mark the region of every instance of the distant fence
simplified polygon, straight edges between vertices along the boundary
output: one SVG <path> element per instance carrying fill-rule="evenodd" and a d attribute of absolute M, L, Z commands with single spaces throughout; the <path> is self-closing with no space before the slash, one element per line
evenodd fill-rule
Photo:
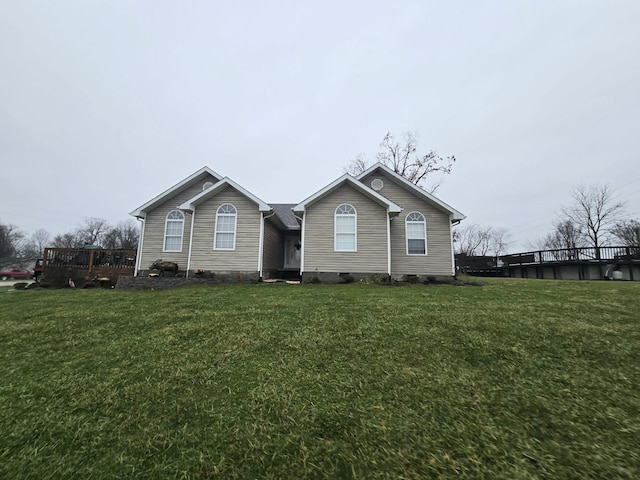
<path fill-rule="evenodd" d="M 494 257 L 488 256 L 474 256 L 456 255 L 456 260 L 459 270 L 472 275 L 483 276 L 497 276 L 545 278 L 590 279 L 605 279 L 618 277 L 622 274 L 624 279 L 631 280 L 640 280 L 640 246 L 629 246 L 615 247 L 607 246 L 605 247 L 587 247 L 567 249 L 557 249 L 533 251 Z M 612 277 L 614 271 L 623 272 Z"/>
<path fill-rule="evenodd" d="M 82 284 L 94 276 L 110 277 L 116 279 L 120 276 L 133 276 L 136 260 L 137 251 L 128 249 L 74 248 L 45 248 L 43 258 L 43 265 L 42 280 L 49 283 L 62 284 L 72 281 L 76 284 Z"/>

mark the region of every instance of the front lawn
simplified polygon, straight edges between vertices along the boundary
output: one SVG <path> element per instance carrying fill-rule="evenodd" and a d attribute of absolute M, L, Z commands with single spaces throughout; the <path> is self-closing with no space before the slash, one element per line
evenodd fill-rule
<path fill-rule="evenodd" d="M 257 478 L 577 478 L 640 478 L 640 282 L 588 282 L 494 279 L 481 286 L 268 285 L 204 286 L 162 291 L 75 290 L 0 292 L 0 478 L 175 478 L 198 479 Z"/>

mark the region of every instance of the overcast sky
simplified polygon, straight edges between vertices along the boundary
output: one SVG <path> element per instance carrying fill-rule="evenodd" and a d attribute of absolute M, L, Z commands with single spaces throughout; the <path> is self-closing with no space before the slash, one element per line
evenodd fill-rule
<path fill-rule="evenodd" d="M 0 12 L 0 222 L 14 224 L 28 234 L 41 227 L 54 234 L 70 231 L 86 217 L 102 217 L 113 223 L 130 218 L 129 212 L 205 165 L 237 182 L 266 202 L 299 202 L 343 174 L 343 168 L 360 153 L 373 160 L 385 132 L 418 131 L 422 150 L 436 149 L 443 156 L 455 155 L 458 162 L 436 195 L 467 216 L 465 222 L 506 228 L 511 234 L 510 252 L 526 250 L 530 242 L 545 235 L 576 184 L 609 183 L 627 203 L 630 217 L 640 220 L 640 1 L 564 1 L 271 1 L 49 1 L 18 0 L 3 2 Z"/>

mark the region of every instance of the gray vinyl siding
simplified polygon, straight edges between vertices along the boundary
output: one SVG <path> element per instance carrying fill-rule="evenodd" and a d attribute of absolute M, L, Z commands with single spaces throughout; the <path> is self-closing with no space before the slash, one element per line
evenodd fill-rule
<path fill-rule="evenodd" d="M 387 209 L 348 185 L 342 185 L 315 203 L 307 207 L 304 217 L 304 272 L 387 273 Z M 334 252 L 334 216 L 336 208 L 342 203 L 350 203 L 357 211 L 357 252 Z"/>
<path fill-rule="evenodd" d="M 166 216 L 170 212 L 177 209 L 177 206 L 191 198 L 202 191 L 202 185 L 209 179 L 205 178 L 192 186 L 168 199 L 163 203 L 147 213 L 144 230 L 143 247 L 140 266 L 140 270 L 148 270 L 152 262 L 159 259 L 166 261 L 177 262 L 180 271 L 186 271 L 187 267 L 188 249 L 189 245 L 191 222 L 191 216 L 185 213 L 185 219 L 183 235 L 182 252 L 163 252 Z M 216 181 L 212 176 L 210 181 Z"/>
<path fill-rule="evenodd" d="M 281 270 L 284 265 L 284 237 L 283 232 L 270 222 L 268 219 L 265 223 L 264 234 L 263 271 L 272 271 Z"/>
<path fill-rule="evenodd" d="M 196 206 L 193 234 L 194 238 L 192 248 L 190 270 L 200 269 L 218 272 L 258 272 L 259 244 L 261 215 L 256 204 L 232 187 L 227 187 L 216 195 Z M 217 209 L 226 202 L 231 204 L 237 209 L 235 250 L 214 250 L 214 234 Z"/>
<path fill-rule="evenodd" d="M 452 257 L 451 226 L 449 215 L 390 178 L 377 171 L 361 180 L 365 185 L 370 186 L 372 180 L 379 177 L 384 183 L 384 188 L 378 192 L 403 208 L 403 211 L 391 221 L 391 249 L 392 253 L 391 270 L 392 275 L 453 275 Z M 407 215 L 414 211 L 422 213 L 426 220 L 427 242 L 427 256 L 407 255 L 406 250 L 406 243 L 405 220 Z"/>

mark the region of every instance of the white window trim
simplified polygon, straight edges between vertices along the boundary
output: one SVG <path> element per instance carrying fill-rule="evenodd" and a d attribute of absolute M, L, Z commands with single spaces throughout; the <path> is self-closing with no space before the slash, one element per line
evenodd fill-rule
<path fill-rule="evenodd" d="M 420 212 L 416 211 L 411 211 L 413 212 L 409 212 L 405 218 L 405 236 L 406 256 L 427 256 L 428 252 L 427 245 L 427 236 L 426 219 L 425 215 Z M 407 225 L 409 216 L 414 213 L 421 215 L 423 219 L 422 223 L 423 225 L 424 238 L 425 252 L 423 253 L 409 253 L 409 241 Z M 413 221 L 410 223 L 421 223 L 417 222 Z M 419 239 L 417 238 L 411 238 L 414 239 Z"/>
<path fill-rule="evenodd" d="M 353 205 L 346 203 L 341 203 L 334 211 L 334 252 L 357 252 L 357 222 L 357 211 Z M 354 249 L 339 249 L 337 245 L 337 219 L 338 215 L 346 217 L 350 217 L 353 216 L 354 220 Z M 344 205 L 348 205 L 354 210 L 355 214 L 337 214 L 337 209 Z"/>
<path fill-rule="evenodd" d="M 213 250 L 228 251 L 234 251 L 236 248 L 237 228 L 238 218 L 237 209 L 234 205 L 229 203 L 221 204 L 216 211 L 216 217 L 214 233 L 213 246 Z M 233 247 L 229 248 L 216 247 L 217 240 L 218 226 L 218 220 L 221 215 L 229 217 L 232 216 L 236 219 L 234 220 L 233 241 Z M 219 209 L 226 205 L 230 205 L 235 210 L 236 214 L 229 214 L 225 213 L 220 215 Z M 224 232 L 219 233 L 232 233 L 230 232 L 222 231 Z"/>
<path fill-rule="evenodd" d="M 184 235 L 185 217 L 184 213 L 177 210 L 172 210 L 166 215 L 165 220 L 165 227 L 163 241 L 163 252 L 182 252 L 182 247 L 184 239 Z M 179 212 L 182 216 L 182 227 L 180 236 L 180 248 L 176 250 L 170 250 L 166 248 L 167 240 L 167 228 L 169 220 L 169 215 L 175 212 Z M 179 235 L 171 235 L 172 238 L 177 238 Z M 172 219 L 173 222 L 177 221 Z"/>

